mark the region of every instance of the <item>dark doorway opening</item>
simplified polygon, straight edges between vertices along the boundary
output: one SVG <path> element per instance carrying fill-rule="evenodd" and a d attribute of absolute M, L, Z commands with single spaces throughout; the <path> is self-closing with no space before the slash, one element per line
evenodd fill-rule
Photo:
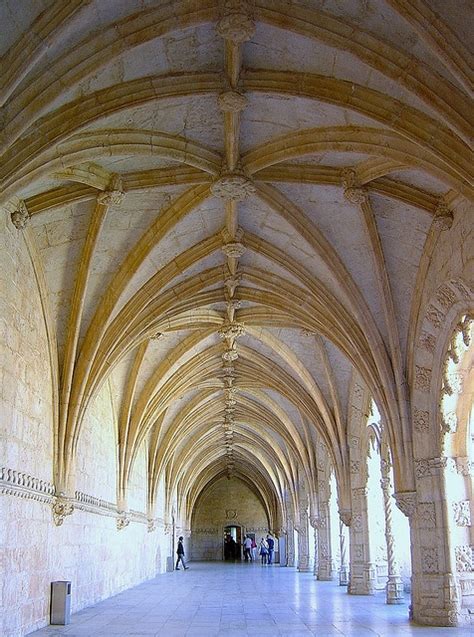
<path fill-rule="evenodd" d="M 240 526 L 232 525 L 224 527 L 223 550 L 224 560 L 229 561 L 242 560 L 242 530 Z"/>

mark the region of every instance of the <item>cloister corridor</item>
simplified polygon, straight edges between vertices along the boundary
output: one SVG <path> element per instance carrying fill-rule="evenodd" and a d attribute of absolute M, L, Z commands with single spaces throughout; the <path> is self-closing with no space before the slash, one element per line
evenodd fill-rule
<path fill-rule="evenodd" d="M 192 562 L 189 571 L 164 574 L 74 615 L 70 627 L 50 627 L 32 633 L 30 637 L 146 637 L 269 637 L 276 636 L 299 637 L 386 637 L 466 637 L 471 631 L 464 628 L 436 628 L 411 625 L 408 621 L 406 605 L 386 606 L 383 593 L 368 597 L 348 596 L 336 581 L 318 582 L 309 573 L 299 573 L 293 568 L 265 567 L 261 565 Z"/>
<path fill-rule="evenodd" d="M 473 0 L 0 0 L 0 637 L 36 635 L 266 635 L 465 635 L 474 629 L 474 215 Z M 281 567 L 231 563 L 269 538 Z M 57 582 L 64 583 L 73 624 L 54 626 Z M 172 572 L 181 547 L 191 570 Z"/>

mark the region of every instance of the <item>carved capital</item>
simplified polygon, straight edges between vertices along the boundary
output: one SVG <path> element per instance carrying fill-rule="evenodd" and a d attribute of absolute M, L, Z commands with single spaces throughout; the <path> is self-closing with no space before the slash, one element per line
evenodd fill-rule
<path fill-rule="evenodd" d="M 352 511 L 347 509 L 341 509 L 340 511 L 339 509 L 339 514 L 340 518 L 344 525 L 348 527 L 351 525 L 352 517 Z"/>
<path fill-rule="evenodd" d="M 436 208 L 435 213 L 432 224 L 434 228 L 443 231 L 449 230 L 452 226 L 453 222 L 453 213 L 449 208 L 445 200 L 441 198 L 438 203 Z"/>
<path fill-rule="evenodd" d="M 71 500 L 62 496 L 58 496 L 54 501 L 52 505 L 53 521 L 56 526 L 61 526 L 63 523 L 66 517 L 72 514 L 74 510 L 74 506 Z"/>
<path fill-rule="evenodd" d="M 150 533 L 155 531 L 157 527 L 156 526 L 156 520 L 152 518 L 148 518 L 147 523 L 147 531 Z"/>
<path fill-rule="evenodd" d="M 121 530 L 129 526 L 130 522 L 130 515 L 129 513 L 124 511 L 120 511 L 118 516 L 116 520 L 116 526 L 117 530 Z"/>
<path fill-rule="evenodd" d="M 342 183 L 344 191 L 344 198 L 351 203 L 359 205 L 367 201 L 368 199 L 368 194 L 367 189 L 361 186 L 358 181 L 355 170 L 348 168 L 350 169 L 344 169 L 342 173 Z"/>
<path fill-rule="evenodd" d="M 111 178 L 110 182 L 106 190 L 98 194 L 97 199 L 97 203 L 104 205 L 120 205 L 122 201 L 124 193 L 122 181 L 120 175 L 114 174 Z"/>
<path fill-rule="evenodd" d="M 20 200 L 18 205 L 16 209 L 11 213 L 10 217 L 13 224 L 17 229 L 21 230 L 25 228 L 30 218 L 30 216 L 25 203 L 23 200 Z"/>
<path fill-rule="evenodd" d="M 218 104 L 222 112 L 227 112 L 234 113 L 239 112 L 245 109 L 248 103 L 248 100 L 246 96 L 238 91 L 232 90 L 228 90 L 221 93 L 218 97 Z"/>
<path fill-rule="evenodd" d="M 399 509 L 401 510 L 404 515 L 408 517 L 412 517 L 416 513 L 417 503 L 417 495 L 415 491 L 410 492 L 399 492 L 394 494 L 393 496 Z"/>

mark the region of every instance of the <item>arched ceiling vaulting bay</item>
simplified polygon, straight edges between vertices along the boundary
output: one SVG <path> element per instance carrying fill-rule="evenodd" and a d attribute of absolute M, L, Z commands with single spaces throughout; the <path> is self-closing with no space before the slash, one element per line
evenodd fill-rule
<path fill-rule="evenodd" d="M 316 446 L 323 444 L 336 469 L 342 507 L 347 496 L 348 467 L 347 422 L 352 373 L 356 370 L 375 397 L 396 453 L 394 470 L 400 487 L 410 482 L 409 372 L 426 268 L 437 237 L 450 222 L 452 207 L 459 198 L 472 198 L 472 108 L 472 59 L 454 3 L 392 0 L 143 1 L 51 0 L 18 3 L 6 0 L 0 9 L 8 37 L 2 38 L 0 91 L 2 118 L 0 178 L 2 203 L 25 236 L 41 290 L 55 384 L 57 481 L 66 491 L 86 411 L 108 378 L 116 394 L 119 444 L 119 497 L 126 498 L 127 483 L 139 448 L 147 442 L 150 499 L 165 474 L 169 499 L 177 489 L 190 515 L 204 488 L 225 475 L 236 475 L 258 493 L 273 524 L 285 499 L 296 498 L 300 481 L 313 486 L 317 480 Z"/>

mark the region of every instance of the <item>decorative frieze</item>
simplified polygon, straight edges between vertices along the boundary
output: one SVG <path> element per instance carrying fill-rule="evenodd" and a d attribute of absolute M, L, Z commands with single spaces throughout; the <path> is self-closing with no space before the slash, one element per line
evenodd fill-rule
<path fill-rule="evenodd" d="M 416 365 L 415 370 L 415 389 L 424 392 L 429 392 L 431 381 L 432 370 L 428 368 Z"/>
<path fill-rule="evenodd" d="M 442 325 L 444 318 L 444 313 L 436 307 L 430 303 L 426 311 L 426 319 L 437 329 Z"/>
<path fill-rule="evenodd" d="M 350 472 L 353 474 L 358 474 L 360 470 L 360 461 L 356 460 L 352 460 L 350 463 Z"/>
<path fill-rule="evenodd" d="M 426 411 L 420 410 L 415 407 L 413 413 L 413 422 L 415 430 L 421 433 L 427 432 L 429 429 L 429 413 Z"/>
<path fill-rule="evenodd" d="M 10 495 L 49 504 L 53 503 L 53 498 L 55 494 L 55 487 L 53 483 L 36 478 L 24 472 L 18 471 L 4 467 L 0 467 L 0 493 L 6 495 Z"/>
<path fill-rule="evenodd" d="M 417 478 L 421 478 L 433 476 L 438 475 L 440 471 L 444 470 L 448 464 L 448 458 L 444 457 L 438 457 L 426 459 L 420 459 L 415 461 L 415 474 Z"/>
<path fill-rule="evenodd" d="M 352 490 L 353 496 L 358 497 L 366 497 L 368 494 L 368 488 L 366 487 L 360 487 Z"/>
<path fill-rule="evenodd" d="M 474 570 L 473 553 L 473 548 L 469 545 L 462 545 L 455 547 L 455 552 L 456 568 L 457 572 L 471 572 Z"/>
<path fill-rule="evenodd" d="M 436 344 L 436 340 L 435 336 L 428 332 L 422 331 L 419 338 L 420 346 L 432 354 L 434 353 Z"/>
<path fill-rule="evenodd" d="M 24 201 L 20 200 L 16 209 L 12 211 L 10 215 L 12 223 L 17 229 L 21 230 L 25 228 L 30 218 L 30 215 Z"/>
<path fill-rule="evenodd" d="M 443 285 L 438 288 L 436 295 L 436 299 L 439 304 L 444 310 L 448 310 L 456 303 L 457 299 L 456 293 L 454 291 L 449 285 Z"/>
<path fill-rule="evenodd" d="M 427 529 L 432 529 L 436 527 L 436 521 L 435 504 L 432 502 L 428 502 L 424 503 L 419 503 L 417 510 L 417 517 L 418 523 L 420 528 Z"/>
<path fill-rule="evenodd" d="M 421 562 L 422 572 L 426 574 L 439 573 L 439 562 L 438 549 L 434 547 L 421 547 Z"/>
<path fill-rule="evenodd" d="M 470 502 L 468 499 L 463 501 L 452 502 L 455 525 L 462 527 L 466 527 L 471 526 L 471 521 Z"/>

